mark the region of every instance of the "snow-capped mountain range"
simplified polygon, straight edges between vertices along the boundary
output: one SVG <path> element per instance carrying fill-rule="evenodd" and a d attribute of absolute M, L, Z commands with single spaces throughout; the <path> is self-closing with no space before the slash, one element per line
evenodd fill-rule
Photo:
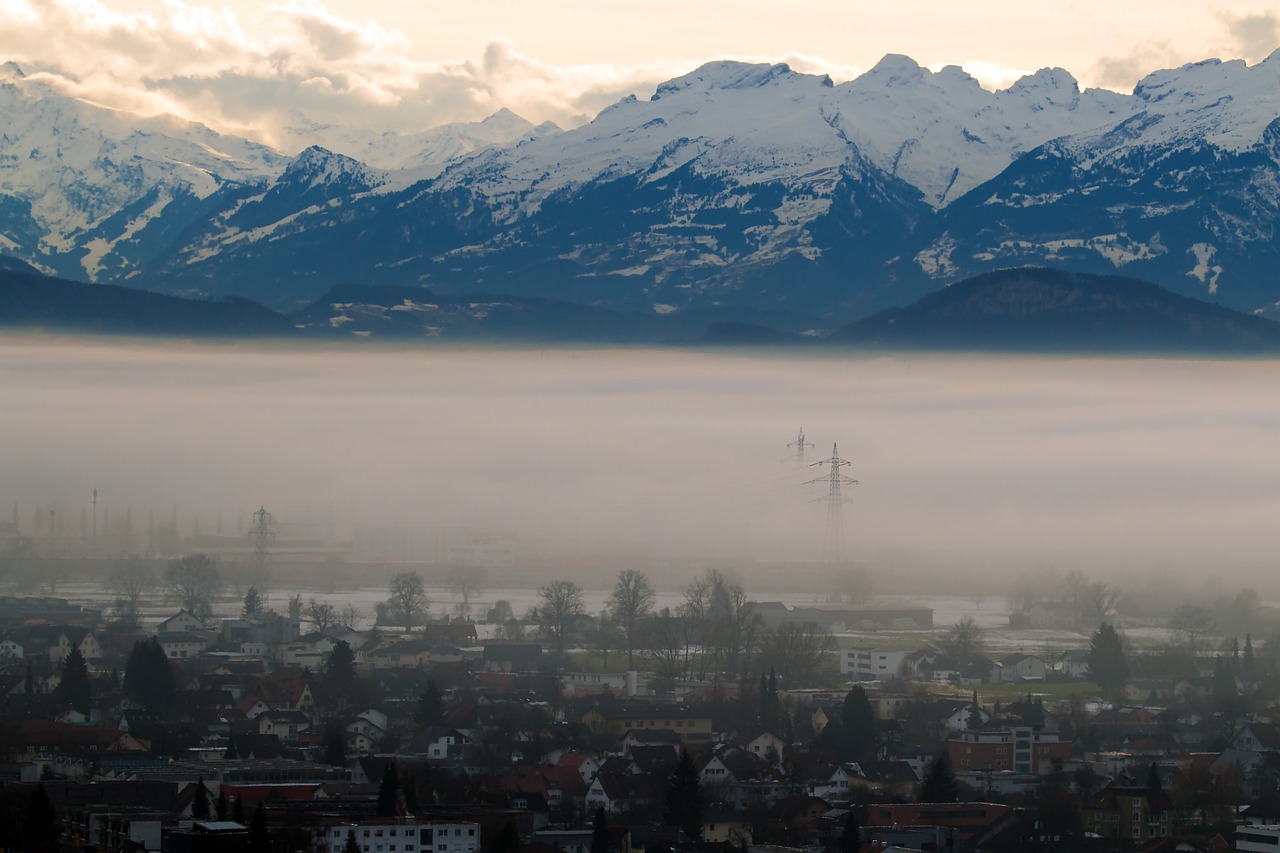
<path fill-rule="evenodd" d="M 241 294 L 283 309 L 305 303 L 337 283 L 428 284 L 438 292 L 536 295 L 608 307 L 669 312 L 716 304 L 802 311 L 843 321 L 911 300 L 950 281 L 993 268 L 1033 264 L 1130 275 L 1244 310 L 1273 312 L 1280 301 L 1280 246 L 1280 56 L 1257 63 L 1207 61 L 1149 75 L 1128 95 L 1084 89 L 1062 69 L 1045 69 L 1000 92 L 987 91 L 957 66 L 931 72 L 905 57 L 888 56 L 868 73 L 842 85 L 781 66 L 716 61 L 661 85 L 650 99 L 626 98 L 575 130 L 533 125 L 504 110 L 482 122 L 405 135 L 291 122 L 295 156 L 171 118 L 139 118 L 59 96 L 7 65 L 0 82 L 0 251 L 64 276 L 182 293 Z"/>

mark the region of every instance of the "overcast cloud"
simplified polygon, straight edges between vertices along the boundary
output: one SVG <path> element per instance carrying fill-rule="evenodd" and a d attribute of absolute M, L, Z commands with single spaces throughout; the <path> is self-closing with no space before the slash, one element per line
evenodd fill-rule
<path fill-rule="evenodd" d="M 776 53 L 664 54 L 610 62 L 587 62 L 531 56 L 492 29 L 485 46 L 459 47 L 454 55 L 421 57 L 403 32 L 372 17 L 359 22 L 339 16 L 315 0 L 268 4 L 250 24 L 229 8 L 168 0 L 131 12 L 114 0 L 0 0 L 0 58 L 14 60 L 58 89 L 105 105 L 149 114 L 170 112 L 220 129 L 287 146 L 283 128 L 305 126 L 307 122 L 414 132 L 444 123 L 479 120 L 505 106 L 532 121 L 575 126 L 630 93 L 646 98 L 657 84 L 713 58 L 790 63 L 797 70 L 847 81 L 865 69 L 808 52 L 780 48 Z M 1158 40 L 1138 41 L 1130 54 L 1105 57 L 1092 69 L 1068 69 L 1092 82 L 1125 89 L 1147 72 L 1204 56 Z M 1256 62 L 1277 42 L 1276 15 L 1265 12 L 1217 16 L 1222 35 L 1207 51 L 1224 43 Z M 930 64 L 960 63 L 990 89 L 1007 86 L 1030 70 L 969 54 Z M 897 48 L 886 42 L 883 53 Z"/>

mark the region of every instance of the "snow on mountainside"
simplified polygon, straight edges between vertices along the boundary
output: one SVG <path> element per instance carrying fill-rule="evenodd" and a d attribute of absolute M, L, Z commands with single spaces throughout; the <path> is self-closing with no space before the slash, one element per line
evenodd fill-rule
<path fill-rule="evenodd" d="M 466 182 L 496 199 L 521 197 L 526 204 L 564 187 L 657 164 L 655 175 L 698 157 L 702 168 L 721 171 L 739 166 L 744 181 L 808 180 L 814 170 L 833 169 L 845 160 L 852 145 L 873 164 L 915 186 L 935 208 L 943 205 L 1004 170 L 1016 157 L 1056 137 L 1112 124 L 1133 114 L 1132 98 L 1102 90 L 1080 91 L 1074 78 L 1060 69 L 1045 69 L 1000 92 L 990 92 L 954 65 L 934 74 L 907 57 L 888 56 L 860 78 L 834 87 L 828 78 L 796 73 L 784 65 L 765 66 L 735 62 L 714 62 L 659 86 L 650 102 L 628 99 L 607 109 L 586 127 L 496 154 L 480 169 L 463 164 L 446 183 Z"/>
<path fill-rule="evenodd" d="M 959 67 L 949 65 L 935 74 L 903 56 L 888 56 L 865 74 L 835 89 L 824 108 L 829 120 L 856 142 L 874 163 L 919 188 L 934 207 L 944 206 L 979 184 L 996 176 L 1020 155 L 1056 137 L 1110 125 L 1132 114 L 1131 98 L 1110 91 L 1094 89 L 1081 92 L 1075 78 L 1062 69 L 1045 69 L 1023 78 L 1006 90 L 989 92 Z"/>
<path fill-rule="evenodd" d="M 170 116 L 144 117 L 95 105 L 57 93 L 37 76 L 27 77 L 15 63 L 0 64 L 0 251 L 15 254 L 45 271 L 98 281 L 129 274 L 167 246 L 185 227 L 214 215 L 283 176 L 287 165 L 297 169 L 308 161 L 287 157 L 269 147 Z M 440 126 L 424 133 L 409 135 L 310 125 L 317 138 L 305 141 L 306 149 L 329 137 L 365 156 L 347 159 L 337 173 L 314 174 L 310 182 L 330 182 L 330 197 L 366 191 L 376 186 L 406 186 L 438 172 L 444 163 L 479 150 L 558 131 L 553 125 L 535 126 L 505 109 L 480 122 Z M 389 180 L 387 169 L 399 170 Z"/>
<path fill-rule="evenodd" d="M 1280 261 L 1280 53 L 1257 65 L 1211 61 L 1148 75 L 1131 95 L 1085 89 L 1063 69 L 1045 69 L 992 93 L 956 66 L 932 72 L 903 56 L 887 56 L 865 75 L 841 85 L 779 65 L 716 61 L 660 85 L 650 99 L 625 98 L 579 129 L 534 126 L 505 110 L 481 122 L 406 135 L 313 125 L 298 117 L 292 138 L 308 145 L 293 159 L 171 120 L 140 120 L 59 98 L 12 73 L 0 90 L 0 118 L 11 119 L 0 147 L 0 251 L 40 263 L 61 253 L 97 279 L 130 275 L 155 288 L 197 293 L 242 292 L 280 307 L 312 299 L 329 286 L 349 280 L 531 295 L 660 312 L 716 303 L 851 315 L 910 300 L 954 277 L 1015 264 L 1057 264 L 1082 271 L 1126 273 L 1249 310 L 1278 302 L 1269 266 Z M 42 161 L 64 144 L 66 158 Z"/>
<path fill-rule="evenodd" d="M 169 117 L 145 118 L 99 107 L 54 93 L 38 79 L 25 77 L 11 62 L 0 73 L 0 222 L 3 226 L 0 247 L 48 270 L 55 269 L 81 277 L 99 274 L 102 258 L 117 242 L 132 240 L 172 208 L 194 209 L 226 186 L 257 184 L 282 168 L 285 160 L 269 148 L 238 138 L 220 135 L 203 126 Z M 19 231 L 35 239 L 20 245 L 7 234 Z"/>
<path fill-rule="evenodd" d="M 388 172 L 411 170 L 421 177 L 433 176 L 447 162 L 487 148 L 511 145 L 524 137 L 558 132 L 559 128 L 549 122 L 537 126 L 504 108 L 481 121 L 441 125 L 418 133 L 378 132 L 369 129 L 316 123 L 295 112 L 281 145 L 286 148 L 299 151 L 312 146 L 319 146 Z"/>
<path fill-rule="evenodd" d="M 1258 144 L 1266 130 L 1280 114 L 1280 49 L 1261 62 L 1251 67 L 1239 60 L 1224 62 L 1212 59 L 1150 74 L 1136 85 L 1132 99 L 1132 117 L 1127 121 L 1091 132 L 1076 132 L 1068 147 L 1083 161 L 1125 149 L 1207 143 L 1224 150 L 1237 153 Z"/>

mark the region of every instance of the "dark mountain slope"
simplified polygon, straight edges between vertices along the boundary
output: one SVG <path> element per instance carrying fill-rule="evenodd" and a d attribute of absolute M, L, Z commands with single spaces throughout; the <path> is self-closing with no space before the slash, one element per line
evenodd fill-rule
<path fill-rule="evenodd" d="M 841 328 L 831 336 L 832 342 L 866 347 L 1014 351 L 1142 352 L 1157 353 L 1280 353 L 1280 324 L 1178 295 L 1150 283 L 1119 276 L 1102 276 L 1039 268 L 1022 268 L 986 273 L 952 285 L 901 309 L 890 309 Z"/>
<path fill-rule="evenodd" d="M 295 333 L 292 324 L 284 317 L 250 300 L 231 297 L 218 301 L 195 301 L 117 286 L 80 283 L 0 268 L 0 328 L 19 328 L 109 334 L 216 337 L 283 336 Z"/>

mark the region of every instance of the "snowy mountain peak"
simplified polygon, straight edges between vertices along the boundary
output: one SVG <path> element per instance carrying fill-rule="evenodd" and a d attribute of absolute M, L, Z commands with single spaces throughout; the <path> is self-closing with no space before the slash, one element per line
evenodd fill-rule
<path fill-rule="evenodd" d="M 1016 93 L 1048 97 L 1056 103 L 1062 102 L 1061 95 L 1067 95 L 1070 100 L 1078 98 L 1080 91 L 1079 83 L 1073 75 L 1064 69 L 1053 66 L 1053 68 L 1042 68 L 1033 74 L 1022 77 L 1011 86 L 1008 91 Z"/>
<path fill-rule="evenodd" d="M 478 123 L 481 126 L 497 130 L 508 131 L 515 127 L 517 135 L 524 132 L 532 126 L 530 122 L 504 106 Z"/>
<path fill-rule="evenodd" d="M 706 63 L 691 73 L 673 79 L 659 86 L 651 100 L 658 100 L 685 90 L 746 90 L 762 88 L 769 85 L 802 80 L 811 80 L 828 87 L 832 84 L 829 78 L 800 74 L 793 71 L 785 62 L 769 65 L 726 60 Z"/>
<path fill-rule="evenodd" d="M 885 87 L 898 87 L 918 85 L 933 75 L 914 60 L 904 55 L 894 54 L 887 54 L 859 79 L 867 78 L 867 82 L 874 81 Z"/>
<path fill-rule="evenodd" d="M 333 185 L 342 185 L 355 191 L 370 190 L 382 184 L 386 179 L 385 172 L 371 168 L 357 160 L 319 146 L 314 145 L 305 149 L 290 162 L 279 179 L 279 183 L 310 188 Z"/>
<path fill-rule="evenodd" d="M 0 66 L 0 79 L 11 80 L 16 80 L 25 79 L 26 75 L 18 64 L 12 61 L 7 61 Z"/>
<path fill-rule="evenodd" d="M 946 65 L 933 76 L 940 81 L 954 80 L 961 85 L 981 88 L 980 84 L 976 78 L 971 75 L 960 66 L 956 65 Z"/>

